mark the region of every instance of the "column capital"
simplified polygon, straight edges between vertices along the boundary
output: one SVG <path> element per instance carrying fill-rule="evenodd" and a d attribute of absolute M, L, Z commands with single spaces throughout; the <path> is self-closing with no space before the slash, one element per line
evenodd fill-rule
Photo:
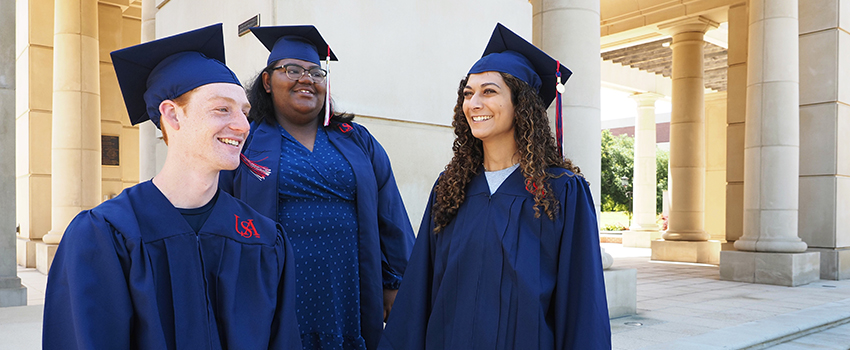
<path fill-rule="evenodd" d="M 719 23 L 698 15 L 697 17 L 688 18 L 658 25 L 658 30 L 664 34 L 672 36 L 682 33 L 691 32 L 698 32 L 703 34 L 709 30 L 714 29 L 719 27 Z"/>
<path fill-rule="evenodd" d="M 654 107 L 654 105 L 657 100 L 665 98 L 667 96 L 653 92 L 644 92 L 642 93 L 636 93 L 629 96 L 629 98 L 633 99 L 638 103 L 638 107 Z"/>

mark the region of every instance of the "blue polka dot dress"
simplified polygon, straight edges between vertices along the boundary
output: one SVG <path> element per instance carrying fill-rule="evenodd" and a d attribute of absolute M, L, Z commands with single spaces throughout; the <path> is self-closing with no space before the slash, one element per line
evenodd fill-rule
<path fill-rule="evenodd" d="M 282 128 L 278 126 L 282 139 L 279 178 L 279 206 L 278 219 L 288 235 L 293 247 L 296 265 L 297 297 L 297 313 L 301 334 L 303 349 L 366 349 L 365 342 L 361 335 L 358 247 L 358 229 L 356 199 L 356 181 L 350 164 L 330 142 L 324 129 L 319 126 L 312 153 Z"/>

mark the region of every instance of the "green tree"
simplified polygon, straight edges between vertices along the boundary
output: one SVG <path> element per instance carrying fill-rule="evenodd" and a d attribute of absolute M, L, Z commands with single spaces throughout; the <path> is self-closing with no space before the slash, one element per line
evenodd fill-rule
<path fill-rule="evenodd" d="M 664 149 L 656 148 L 656 170 L 657 190 L 656 213 L 662 213 L 663 207 L 663 200 L 662 191 L 667 190 L 668 188 L 668 180 L 669 158 L 669 151 Z"/>
<path fill-rule="evenodd" d="M 634 143 L 634 139 L 626 135 L 614 136 L 607 130 L 603 130 L 601 140 L 601 180 L 600 189 L 602 197 L 602 211 L 625 211 L 630 213 L 630 197 L 626 194 L 632 191 Z M 627 185 L 624 187 L 621 182 L 622 177 L 627 178 Z"/>
<path fill-rule="evenodd" d="M 602 130 L 601 158 L 601 179 L 602 211 L 624 211 L 631 215 L 631 199 L 629 195 L 632 190 L 634 159 L 634 138 L 627 135 L 614 136 L 607 130 Z M 668 184 L 669 151 L 656 147 L 656 207 L 657 213 L 661 213 L 663 208 L 662 191 L 667 190 Z M 627 186 L 623 186 L 621 181 L 623 177 L 627 178 Z"/>

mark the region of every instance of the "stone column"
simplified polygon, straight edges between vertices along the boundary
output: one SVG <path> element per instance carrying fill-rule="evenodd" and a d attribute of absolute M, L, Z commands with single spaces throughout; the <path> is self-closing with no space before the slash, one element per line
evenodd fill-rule
<path fill-rule="evenodd" d="M 36 249 L 42 238 L 50 229 L 51 206 L 50 202 L 51 184 L 50 163 L 52 106 L 53 56 L 53 1 L 35 2 L 18 2 L 16 24 L 19 29 L 18 34 L 27 33 L 16 42 L 16 100 L 14 104 L 16 109 L 16 127 L 17 131 L 15 151 L 16 157 L 16 223 L 20 225 L 17 240 L 17 264 L 29 268 L 36 268 Z"/>
<path fill-rule="evenodd" d="M 718 23 L 702 17 L 686 19 L 660 26 L 659 30 L 672 36 L 672 106 L 670 129 L 670 181 L 668 185 L 671 196 L 671 205 L 667 230 L 661 237 L 665 240 L 652 242 L 652 260 L 660 260 L 718 264 L 719 242 L 707 240 L 711 237 L 704 229 L 706 155 L 705 150 L 705 125 L 703 64 L 704 54 L 704 35 L 707 30 L 717 27 Z"/>
<path fill-rule="evenodd" d="M 139 123 L 139 181 L 146 181 L 154 177 L 157 172 L 157 144 L 162 142 L 159 138 L 161 134 L 153 123 L 149 122 Z M 156 5 L 156 1 L 150 0 L 144 0 L 142 4 L 141 42 L 146 42 L 156 39 L 156 24 L 155 17 L 157 10 Z"/>
<path fill-rule="evenodd" d="M 850 142 L 847 137 L 850 132 L 850 73 L 850 11 L 850 0 L 823 2 L 799 1 L 799 36 L 800 52 L 809 53 L 800 56 L 800 164 L 799 235 L 808 245 L 809 251 L 820 251 L 820 278 L 833 280 L 850 279 L 850 220 L 847 215 L 850 204 Z"/>
<path fill-rule="evenodd" d="M 89 209 L 100 203 L 101 184 L 99 66 L 97 0 L 56 0 L 54 4 L 54 58 L 52 144 L 51 161 L 51 229 L 37 248 L 37 267 L 40 272 L 47 273 L 57 246 L 68 224 L 82 210 Z"/>
<path fill-rule="evenodd" d="M 731 6 L 728 11 L 727 102 L 726 187 L 726 239 L 728 243 L 724 243 L 723 250 L 734 250 L 732 244 L 743 235 L 744 138 L 745 132 L 747 89 L 748 8 L 746 3 Z"/>
<path fill-rule="evenodd" d="M 564 131 L 563 139 L 564 156 L 571 159 L 580 169 L 591 185 L 591 190 L 598 211 L 600 207 L 601 155 L 601 125 L 600 92 L 601 88 L 600 45 L 600 0 L 532 0 L 533 10 L 533 40 L 534 44 L 575 72 L 566 85 L 566 89 L 562 99 L 562 108 Z M 553 102 L 549 111 L 551 118 L 555 115 L 555 103 Z"/>
<path fill-rule="evenodd" d="M 726 169 L 727 91 L 707 93 L 705 97 L 705 125 L 706 149 L 705 196 L 705 229 L 710 235 L 710 240 L 721 242 L 721 247 L 725 239 L 726 235 L 725 231 L 726 227 L 725 221 L 726 207 Z"/>
<path fill-rule="evenodd" d="M 721 258 L 721 278 L 729 280 L 795 286 L 819 280 L 819 252 L 805 253 L 807 246 L 798 236 L 799 161 L 800 119 L 798 5 L 797 0 L 751 0 L 749 14 L 747 110 L 744 158 L 744 233 L 733 246 L 740 251 L 723 251 Z"/>
<path fill-rule="evenodd" d="M 0 307 L 26 305 L 26 288 L 22 286 L 21 281 L 17 276 L 16 257 L 15 164 L 15 66 L 15 39 L 16 13 L 14 0 L 0 0 L 0 156 L 3 160 L 0 164 L 0 191 L 3 195 L 0 199 Z"/>
<path fill-rule="evenodd" d="M 656 167 L 656 137 L 655 102 L 664 96 L 650 92 L 636 94 L 631 96 L 637 103 L 638 112 L 635 125 L 634 160 L 633 191 L 633 202 L 632 206 L 633 218 L 633 223 L 629 231 L 623 233 L 623 246 L 649 248 L 651 241 L 661 238 L 660 229 L 656 222 L 656 204 L 657 190 Z"/>
<path fill-rule="evenodd" d="M 601 121 L 600 98 L 601 81 L 600 52 L 600 0 L 532 0 L 533 12 L 533 43 L 575 72 L 566 85 L 562 106 L 564 131 L 564 155 L 581 168 L 582 172 L 591 184 L 592 195 L 596 202 L 597 213 L 600 209 L 601 149 Z M 636 314 L 636 270 L 609 268 L 613 261 L 603 248 L 602 253 L 609 313 L 611 317 Z M 554 117 L 555 102 L 548 113 Z"/>

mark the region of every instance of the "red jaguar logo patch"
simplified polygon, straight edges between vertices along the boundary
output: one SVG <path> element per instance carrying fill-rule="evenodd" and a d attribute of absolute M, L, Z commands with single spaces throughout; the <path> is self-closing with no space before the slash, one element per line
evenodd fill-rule
<path fill-rule="evenodd" d="M 257 231 L 253 223 L 253 219 L 245 220 L 240 221 L 240 217 L 234 213 L 235 219 L 235 228 L 237 233 L 246 238 L 252 238 L 250 237 L 261 238 Z"/>

